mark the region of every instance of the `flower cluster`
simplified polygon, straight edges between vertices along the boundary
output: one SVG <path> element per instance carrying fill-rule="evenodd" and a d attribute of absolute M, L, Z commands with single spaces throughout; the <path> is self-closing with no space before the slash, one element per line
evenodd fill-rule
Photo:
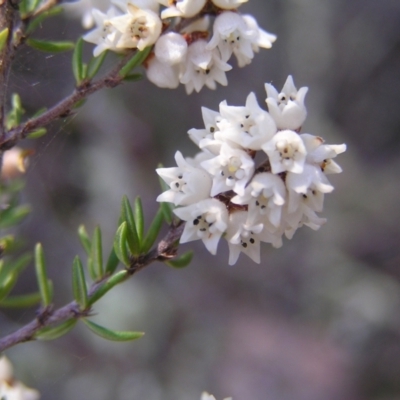
<path fill-rule="evenodd" d="M 16 381 L 13 376 L 13 369 L 11 364 L 9 360 L 4 356 L 0 358 L 0 399 L 9 400 L 37 400 L 41 397 L 37 390 L 29 388 L 19 381 Z"/>
<path fill-rule="evenodd" d="M 92 15 L 97 27 L 83 37 L 86 41 L 96 44 L 93 54 L 97 56 L 107 49 L 118 52 L 133 48 L 141 50 L 154 44 L 154 50 L 146 61 L 146 70 L 148 79 L 159 87 L 168 88 L 176 88 L 181 83 L 185 85 L 187 92 L 200 91 L 204 85 L 213 90 L 218 84 L 227 85 L 226 72 L 233 68 L 227 63 L 233 54 L 236 58 L 238 65 L 242 67 L 250 63 L 259 48 L 270 48 L 277 37 L 258 27 L 256 20 L 251 15 L 242 15 L 237 12 L 237 7 L 248 0 L 113 0 L 114 5 L 105 13 L 93 8 Z"/>
<path fill-rule="evenodd" d="M 235 264 L 242 251 L 255 262 L 260 263 L 260 242 L 270 243 L 275 247 L 281 247 L 283 234 L 290 239 L 298 228 L 305 224 L 316 231 L 326 220 L 316 214 L 322 211 L 325 193 L 331 192 L 333 187 L 325 175 L 341 172 L 341 167 L 332 159 L 346 150 L 346 145 L 326 145 L 321 137 L 299 132 L 307 114 L 304 101 L 308 88 L 296 89 L 290 75 L 280 93 L 271 85 L 266 83 L 268 112 L 259 106 L 254 93 L 250 93 L 244 106 L 230 106 L 224 101 L 220 103 L 219 112 L 202 108 L 204 129 L 192 129 L 187 133 L 202 151 L 192 159 L 185 159 L 179 151 L 175 156 L 177 167 L 156 169 L 159 175 L 170 188 L 157 197 L 157 201 L 170 202 L 179 207 L 173 211 L 182 220 L 186 222 L 180 243 L 201 239 L 212 254 L 216 254 L 218 242 L 222 236 L 227 240 L 230 252 L 229 264 Z"/>

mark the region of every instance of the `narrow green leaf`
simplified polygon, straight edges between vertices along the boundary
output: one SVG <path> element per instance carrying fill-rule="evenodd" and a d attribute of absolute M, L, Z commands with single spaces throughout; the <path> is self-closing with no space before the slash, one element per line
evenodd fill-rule
<path fill-rule="evenodd" d="M 110 330 L 106 328 L 84 318 L 82 320 L 92 332 L 101 337 L 107 340 L 114 341 L 129 341 L 141 338 L 144 334 L 144 332 L 124 331 L 116 331 Z"/>
<path fill-rule="evenodd" d="M 87 99 L 82 99 L 78 101 L 73 105 L 74 110 L 75 109 L 80 108 L 82 106 L 86 103 Z"/>
<path fill-rule="evenodd" d="M 94 231 L 92 239 L 91 255 L 90 258 L 92 259 L 94 272 L 96 276 L 96 280 L 98 280 L 102 278 L 104 274 L 103 266 L 102 245 L 101 229 L 97 226 Z"/>
<path fill-rule="evenodd" d="M 125 77 L 130 74 L 130 71 L 136 67 L 142 64 L 143 62 L 151 52 L 152 46 L 150 46 L 141 51 L 137 51 L 130 60 L 126 63 L 124 67 L 122 67 L 119 73 L 120 76 L 124 78 Z"/>
<path fill-rule="evenodd" d="M 183 254 L 179 257 L 173 260 L 167 261 L 166 264 L 172 267 L 177 268 L 183 268 L 189 265 L 193 257 L 193 251 L 189 251 Z"/>
<path fill-rule="evenodd" d="M 120 226 L 117 231 L 115 235 L 114 242 L 114 249 L 115 253 L 118 258 L 124 265 L 129 266 L 130 264 L 130 259 L 129 252 L 127 246 L 127 223 L 125 220 Z"/>
<path fill-rule="evenodd" d="M 65 41 L 58 41 L 60 42 L 52 41 L 47 41 L 39 40 L 31 38 L 27 38 L 26 42 L 29 46 L 40 51 L 52 53 L 58 53 L 71 50 L 74 49 L 75 45 L 73 42 Z"/>
<path fill-rule="evenodd" d="M 160 207 L 157 212 L 152 222 L 143 242 L 142 247 L 142 253 L 146 254 L 151 248 L 155 242 L 163 223 L 164 218 L 164 214 L 162 208 Z"/>
<path fill-rule="evenodd" d="M 70 319 L 57 326 L 53 327 L 47 327 L 43 328 L 36 333 L 35 338 L 39 339 L 40 340 L 53 340 L 58 338 L 64 335 L 70 331 L 75 325 L 78 321 L 75 319 Z"/>
<path fill-rule="evenodd" d="M 12 235 L 7 235 L 1 238 L 0 239 L 0 248 L 1 254 L 3 254 L 13 248 L 15 243 L 15 237 Z"/>
<path fill-rule="evenodd" d="M 170 203 L 162 202 L 160 204 L 163 214 L 164 218 L 167 224 L 170 225 L 172 224 L 173 218 L 172 208 Z"/>
<path fill-rule="evenodd" d="M 106 274 L 110 275 L 114 273 L 119 263 L 119 260 L 115 252 L 114 248 L 112 248 L 107 261 L 105 269 L 106 273 Z"/>
<path fill-rule="evenodd" d="M 133 73 L 135 74 L 130 74 L 124 77 L 124 81 L 133 82 L 139 81 L 139 80 L 143 79 L 143 74 L 137 73 Z"/>
<path fill-rule="evenodd" d="M 7 114 L 6 123 L 6 127 L 8 130 L 20 124 L 22 116 L 23 115 L 25 111 L 22 106 L 21 98 L 20 97 L 17 93 L 13 93 L 11 100 L 11 111 Z"/>
<path fill-rule="evenodd" d="M 80 225 L 78 229 L 78 235 L 81 243 L 87 255 L 90 255 L 91 251 L 91 242 L 88 235 L 84 225 Z"/>
<path fill-rule="evenodd" d="M 123 270 L 110 277 L 106 282 L 99 287 L 96 291 L 89 299 L 89 306 L 93 305 L 96 302 L 101 298 L 110 290 L 115 286 L 121 283 L 126 280 L 129 276 L 129 272 L 125 270 Z"/>
<path fill-rule="evenodd" d="M 55 7 L 54 7 L 47 11 L 41 14 L 35 18 L 30 22 L 26 31 L 27 35 L 29 35 L 34 32 L 37 28 L 41 26 L 42 23 L 46 18 L 58 15 L 59 14 L 63 11 L 63 8 L 59 6 Z"/>
<path fill-rule="evenodd" d="M 9 30 L 7 27 L 0 32 L 0 52 L 2 51 L 6 43 L 8 38 Z"/>
<path fill-rule="evenodd" d="M 8 296 L 8 295 L 15 285 L 17 281 L 18 275 L 14 273 L 12 273 L 7 276 L 2 282 L 0 288 L 0 302 Z"/>
<path fill-rule="evenodd" d="M 3 264 L 1 269 L 0 270 L 0 282 L 1 282 L 10 274 L 16 274 L 17 277 L 27 266 L 28 266 L 31 261 L 32 257 L 30 254 L 26 254 L 21 256 L 16 260 L 11 262 L 9 260 L 8 262 Z"/>
<path fill-rule="evenodd" d="M 82 310 L 86 310 L 88 303 L 88 296 L 87 289 L 84 272 L 82 263 L 78 256 L 76 256 L 73 263 L 73 271 L 72 275 L 73 283 L 73 292 L 74 298 Z"/>
<path fill-rule="evenodd" d="M 31 210 L 29 206 L 25 205 L 21 206 L 15 207 L 10 207 L 7 209 L 0 212 L 0 229 L 2 229 L 10 227 L 16 225 L 20 222 L 29 214 Z"/>
<path fill-rule="evenodd" d="M 142 243 L 143 239 L 144 231 L 144 220 L 143 209 L 141 199 L 140 197 L 136 197 L 134 205 L 134 216 L 138 238 L 140 243 Z"/>
<path fill-rule="evenodd" d="M 38 129 L 37 129 L 28 134 L 27 137 L 29 139 L 35 139 L 39 138 L 43 136 L 47 133 L 47 129 L 45 128 L 40 128 Z"/>
<path fill-rule="evenodd" d="M 72 67 L 74 76 L 76 81 L 78 85 L 80 84 L 84 77 L 83 72 L 83 39 L 84 38 L 80 37 L 77 42 L 73 53 L 72 62 Z"/>
<path fill-rule="evenodd" d="M 95 77 L 98 72 L 100 69 L 108 53 L 108 51 L 104 51 L 97 57 L 92 57 L 87 67 L 87 71 L 85 77 L 89 79 L 89 80 Z"/>
<path fill-rule="evenodd" d="M 34 293 L 9 297 L 5 299 L 0 302 L 0 307 L 7 308 L 28 308 L 37 305 L 41 300 L 41 296 L 39 292 Z"/>
<path fill-rule="evenodd" d="M 131 205 L 127 197 L 125 195 L 122 200 L 121 211 L 121 219 L 120 223 L 127 221 L 127 241 L 129 249 L 132 254 L 136 256 L 140 254 L 141 243 L 138 236 L 137 231 L 134 215 Z"/>
<path fill-rule="evenodd" d="M 43 306 L 47 307 L 51 304 L 52 298 L 52 291 L 47 276 L 46 267 L 42 245 L 38 243 L 35 248 L 35 263 L 36 275 L 41 296 Z"/>

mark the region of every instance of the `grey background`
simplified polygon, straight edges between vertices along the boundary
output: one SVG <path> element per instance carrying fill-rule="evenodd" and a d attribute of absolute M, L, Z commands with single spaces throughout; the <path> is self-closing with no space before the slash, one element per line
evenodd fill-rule
<path fill-rule="evenodd" d="M 159 89 L 145 80 L 93 95 L 74 117 L 51 126 L 48 136 L 23 146 L 35 148 L 23 200 L 32 204 L 34 211 L 20 229 L 28 247 L 42 241 L 56 292 L 56 305 L 62 305 L 71 298 L 71 264 L 75 254 L 83 255 L 75 232 L 81 222 L 90 230 L 101 224 L 106 250 L 112 241 L 122 195 L 143 197 L 147 221 L 157 208 L 155 199 L 160 191 L 154 170 L 159 162 L 171 167 L 176 149 L 191 157 L 197 150 L 185 134 L 190 127 L 202 127 L 200 106 L 216 109 L 224 98 L 232 105 L 243 105 L 248 92 L 255 91 L 261 105 L 265 100 L 264 82 L 271 82 L 280 88 L 289 74 L 293 74 L 296 85 L 310 87 L 306 100 L 309 116 L 302 131 L 325 137 L 327 143 L 347 143 L 348 151 L 337 159 L 345 173 L 329 177 L 336 190 L 326 197 L 324 213 L 329 222 L 317 232 L 304 227 L 279 250 L 263 245 L 261 266 L 242 256 L 234 267 L 227 266 L 227 245 L 221 242 L 217 257 L 209 255 L 200 242 L 182 246 L 182 250 L 195 249 L 195 259 L 186 270 L 173 270 L 162 264 L 152 265 L 108 295 L 95 307 L 96 321 L 114 329 L 145 330 L 146 336 L 137 342 L 121 344 L 101 340 L 79 325 L 73 332 L 55 342 L 22 344 L 6 352 L 15 364 L 18 378 L 41 391 L 42 399 L 197 400 L 204 389 L 214 393 L 218 400 L 228 395 L 237 400 L 400 400 L 400 266 L 399 191 L 400 107 L 400 2 L 396 0 L 252 0 L 240 9 L 255 16 L 260 26 L 279 36 L 271 51 L 261 50 L 249 67 L 233 69 L 228 75 L 229 87 L 187 96 L 183 87 L 173 91 Z M 53 103 L 69 93 L 74 81 L 69 67 L 70 54 L 47 56 L 25 47 L 15 62 L 9 91 L 19 91 L 28 112 Z M 74 38 L 80 30 L 79 21 L 60 18 L 46 23 L 36 37 Z M 34 309 L 22 312 L 5 311 L 0 317 L 2 334 L 10 331 L 34 317 Z M 18 292 L 35 290 L 33 272 L 29 269 L 19 283 Z"/>

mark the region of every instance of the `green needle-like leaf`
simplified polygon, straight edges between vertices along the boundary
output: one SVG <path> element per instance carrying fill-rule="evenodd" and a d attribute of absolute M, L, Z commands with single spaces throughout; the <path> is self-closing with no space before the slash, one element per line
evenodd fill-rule
<path fill-rule="evenodd" d="M 85 225 L 80 225 L 78 229 L 78 235 L 81 243 L 87 255 L 89 256 L 91 252 L 91 241 L 84 226 Z"/>
<path fill-rule="evenodd" d="M 122 200 L 121 211 L 121 218 L 120 223 L 127 221 L 127 241 L 129 249 L 132 254 L 136 256 L 140 254 L 140 250 L 141 244 L 138 237 L 136 224 L 133 211 L 128 199 L 125 195 Z"/>
<path fill-rule="evenodd" d="M 72 67 L 74 76 L 76 81 L 78 85 L 80 84 L 84 77 L 83 70 L 83 41 L 82 37 L 78 39 L 78 40 L 75 47 L 72 59 Z"/>
<path fill-rule="evenodd" d="M 166 264 L 172 267 L 177 268 L 183 268 L 189 265 L 193 257 L 193 251 L 189 251 L 183 254 L 179 257 L 173 260 L 167 261 Z"/>
<path fill-rule="evenodd" d="M 129 266 L 130 264 L 130 258 L 128 249 L 127 244 L 127 236 L 128 230 L 127 223 L 126 221 L 121 224 L 116 233 L 114 240 L 114 250 L 118 258 L 124 265 Z"/>
<path fill-rule="evenodd" d="M 91 58 L 87 67 L 86 77 L 90 80 L 90 79 L 94 78 L 100 69 L 108 53 L 108 51 L 104 51 L 97 57 L 93 57 Z"/>
<path fill-rule="evenodd" d="M 143 74 L 137 73 L 133 73 L 135 74 L 130 74 L 124 77 L 124 81 L 133 82 L 139 81 L 139 80 L 143 79 Z"/>
<path fill-rule="evenodd" d="M 26 42 L 29 46 L 40 51 L 51 53 L 58 53 L 73 50 L 75 46 L 76 45 L 72 42 L 66 41 L 47 41 L 39 40 L 31 38 L 27 38 Z"/>
<path fill-rule="evenodd" d="M 104 274 L 103 267 L 102 244 L 101 231 L 99 227 L 96 227 L 93 234 L 92 241 L 91 253 L 91 257 L 90 257 L 93 263 L 93 268 L 96 278 L 96 280 L 100 280 L 102 278 Z"/>
<path fill-rule="evenodd" d="M 104 284 L 102 284 L 90 298 L 89 301 L 89 305 L 91 306 L 107 293 L 110 290 L 115 286 L 121 283 L 126 280 L 129 276 L 129 272 L 125 270 L 124 271 L 120 271 L 114 275 L 109 278 Z"/>
<path fill-rule="evenodd" d="M 74 298 L 82 310 L 86 310 L 88 303 L 88 296 L 86 282 L 82 263 L 78 256 L 76 256 L 73 263 L 73 271 L 72 275 L 73 283 L 73 290 Z"/>
<path fill-rule="evenodd" d="M 47 129 L 45 128 L 40 128 L 38 129 L 37 129 L 28 134 L 27 137 L 29 139 L 35 139 L 39 138 L 43 136 L 47 133 Z"/>
<path fill-rule="evenodd" d="M 101 337 L 107 340 L 114 341 L 129 341 L 141 338 L 144 334 L 144 332 L 124 331 L 116 331 L 110 330 L 93 322 L 86 319 L 82 319 L 82 320 L 92 332 Z"/>
<path fill-rule="evenodd" d="M 119 263 L 119 260 L 115 252 L 114 248 L 112 248 L 106 264 L 105 270 L 108 275 L 110 275 L 114 273 Z"/>
<path fill-rule="evenodd" d="M 37 29 L 42 23 L 46 18 L 58 15 L 59 14 L 64 10 L 61 6 L 51 8 L 49 11 L 47 11 L 41 14 L 30 22 L 26 31 L 27 35 L 29 35 Z"/>
<path fill-rule="evenodd" d="M 0 307 L 7 308 L 28 308 L 37 305 L 41 300 L 41 296 L 39 292 L 29 294 L 16 296 L 8 297 L 0 302 Z"/>
<path fill-rule="evenodd" d="M 136 197 L 134 205 L 134 216 L 136 227 L 138 238 L 140 243 L 142 243 L 144 234 L 144 220 L 143 209 L 141 199 L 140 197 Z"/>
<path fill-rule="evenodd" d="M 7 41 L 8 36 L 9 32 L 9 30 L 7 27 L 0 32 L 0 52 L 2 51 Z"/>
<path fill-rule="evenodd" d="M 7 209 L 0 212 L 0 229 L 8 228 L 17 224 L 21 221 L 29 214 L 31 210 L 29 206 L 24 205 L 22 206 L 15 207 L 11 206 Z"/>
<path fill-rule="evenodd" d="M 36 333 L 35 338 L 39 339 L 40 340 L 53 340 L 58 338 L 64 335 L 70 331 L 75 325 L 78 321 L 75 319 L 70 319 L 59 325 L 54 327 L 47 327 L 43 328 Z"/>
<path fill-rule="evenodd" d="M 142 252 L 145 254 L 149 251 L 155 242 L 157 238 L 163 223 L 164 218 L 164 214 L 162 208 L 160 207 L 155 216 L 152 222 L 144 240 L 142 246 Z"/>
<path fill-rule="evenodd" d="M 20 257 L 16 260 L 11 262 L 4 263 L 0 269 L 0 284 L 8 275 L 12 274 L 16 274 L 17 277 L 26 267 L 27 267 L 33 257 L 29 254 L 25 254 Z"/>
<path fill-rule="evenodd" d="M 1 282 L 0 291 L 0 302 L 8 296 L 8 295 L 15 285 L 17 281 L 18 276 L 14 273 L 7 275 L 7 277 Z"/>
<path fill-rule="evenodd" d="M 46 267 L 42 245 L 38 243 L 35 248 L 35 263 L 36 275 L 41 296 L 43 306 L 47 307 L 51 304 L 52 300 L 52 291 L 51 286 L 47 277 Z"/>
<path fill-rule="evenodd" d="M 142 64 L 143 62 L 151 52 L 152 46 L 150 46 L 141 51 L 137 51 L 133 57 L 129 60 L 126 65 L 120 69 L 119 75 L 124 78 L 125 77 L 130 74 L 130 71 L 136 67 Z"/>

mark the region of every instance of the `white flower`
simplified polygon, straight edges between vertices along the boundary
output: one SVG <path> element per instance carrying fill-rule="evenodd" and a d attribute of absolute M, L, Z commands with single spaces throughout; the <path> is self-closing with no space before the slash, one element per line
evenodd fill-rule
<path fill-rule="evenodd" d="M 342 172 L 341 167 L 333 160 L 337 155 L 343 153 L 346 149 L 346 144 L 336 145 L 324 145 L 324 141 L 321 137 L 315 136 L 308 134 L 299 135 L 302 139 L 307 151 L 307 162 L 312 164 L 319 165 L 324 173 L 327 174 L 338 173 Z"/>
<path fill-rule="evenodd" d="M 219 113 L 205 107 L 201 108 L 203 120 L 205 128 L 203 129 L 197 129 L 193 128 L 188 131 L 189 136 L 192 141 L 202 149 L 209 151 L 214 154 L 219 154 L 220 149 L 223 141 L 218 141 L 214 139 L 215 132 L 219 131 L 217 124 L 221 117 Z"/>
<path fill-rule="evenodd" d="M 229 248 L 229 265 L 235 264 L 241 252 L 245 253 L 249 257 L 256 263 L 260 263 L 260 241 L 259 234 L 263 228 L 263 224 L 251 225 L 247 224 L 248 214 L 246 211 L 236 211 L 229 216 L 229 222 L 226 237 Z"/>
<path fill-rule="evenodd" d="M 278 227 L 281 222 L 281 214 L 282 206 L 284 205 L 286 196 L 286 189 L 285 185 L 280 177 L 271 173 L 265 172 L 264 173 L 256 174 L 249 184 L 246 188 L 245 193 L 241 196 L 238 195 L 232 198 L 232 203 L 243 205 L 248 205 L 248 211 L 249 213 L 248 222 L 253 223 L 261 222 L 265 223 L 265 217 L 274 227 Z"/>
<path fill-rule="evenodd" d="M 188 49 L 187 59 L 185 66 L 185 70 L 181 79 L 181 83 L 185 84 L 187 93 L 189 94 L 194 90 L 198 93 L 204 85 L 211 89 L 216 89 L 216 82 L 217 82 L 226 87 L 227 83 L 225 72 L 233 68 L 221 59 L 218 50 L 206 50 L 207 42 L 203 40 L 198 40 L 191 44 Z"/>
<path fill-rule="evenodd" d="M 226 62 L 234 52 L 237 59 L 239 68 L 249 64 L 254 56 L 254 51 L 258 51 L 260 47 L 270 48 L 277 37 L 267 33 L 259 28 L 255 20 L 250 18 L 245 19 L 242 15 L 234 12 L 226 11 L 217 16 L 214 23 L 213 30 L 213 35 L 207 47 L 211 49 L 218 47 L 221 53 L 221 57 Z"/>
<path fill-rule="evenodd" d="M 214 396 L 209 394 L 210 393 L 204 392 L 203 392 L 201 396 L 201 399 L 199 400 L 216 400 Z M 223 400 L 232 400 L 232 397 L 228 397 L 230 398 L 226 398 Z"/>
<path fill-rule="evenodd" d="M 12 385 L 6 382 L 0 382 L 0 399 L 9 400 L 37 400 L 41 397 L 38 391 L 27 387 L 20 382 L 14 381 Z"/>
<path fill-rule="evenodd" d="M 334 188 L 330 183 L 319 167 L 305 164 L 303 172 L 298 174 L 289 172 L 286 176 L 286 185 L 289 191 L 289 199 L 288 208 L 289 212 L 294 212 L 299 207 L 302 202 L 309 206 L 314 211 L 322 211 L 324 194 L 332 192 Z"/>
<path fill-rule="evenodd" d="M 184 230 L 180 239 L 180 243 L 184 243 L 195 240 L 201 239 L 209 252 L 215 255 L 216 253 L 219 240 L 227 228 L 228 214 L 225 204 L 215 199 L 207 199 L 188 206 L 175 209 L 174 212 L 178 217 L 186 222 Z"/>
<path fill-rule="evenodd" d="M 159 168 L 155 170 L 161 178 L 170 186 L 170 189 L 158 196 L 156 201 L 163 202 L 170 202 L 176 205 L 188 205 L 199 201 L 208 198 L 212 184 L 210 176 L 204 170 L 192 166 L 186 161 L 178 150 L 175 155 L 175 159 L 178 167 L 166 168 Z"/>
<path fill-rule="evenodd" d="M 252 37 L 252 48 L 254 52 L 259 52 L 259 47 L 268 49 L 272 47 L 272 44 L 277 40 L 277 36 L 268 32 L 264 30 L 259 27 L 255 18 L 250 15 L 242 15 L 243 18 Z"/>
<path fill-rule="evenodd" d="M 254 160 L 244 151 L 239 149 L 235 149 L 224 143 L 221 147 L 220 155 L 209 160 L 202 162 L 201 166 L 213 176 L 212 188 L 210 193 L 212 197 L 220 193 L 231 190 L 235 191 L 238 195 L 244 193 L 245 186 L 252 176 L 254 172 Z"/>
<path fill-rule="evenodd" d="M 5 381 L 12 381 L 13 379 L 13 367 L 11 363 L 7 357 L 1 355 L 0 360 L 0 382 Z"/>
<path fill-rule="evenodd" d="M 150 10 L 145 10 L 128 3 L 127 6 L 127 14 L 113 18 L 110 22 L 121 34 L 117 42 L 116 47 L 120 49 L 131 48 L 137 48 L 141 50 L 155 43 L 161 34 L 162 22 L 157 14 Z"/>
<path fill-rule="evenodd" d="M 213 3 L 218 7 L 224 9 L 234 9 L 238 7 L 242 4 L 248 1 L 249 0 L 212 0 Z"/>
<path fill-rule="evenodd" d="M 175 65 L 183 62 L 186 56 L 188 46 L 186 41 L 184 37 L 177 33 L 173 32 L 169 32 L 159 37 L 155 45 L 154 51 L 157 58 L 163 63 L 170 65 Z"/>
<path fill-rule="evenodd" d="M 162 5 L 169 7 L 162 11 L 161 15 L 162 19 L 173 17 L 178 17 L 189 18 L 193 17 L 200 12 L 205 5 L 208 0 L 158 0 Z"/>
<path fill-rule="evenodd" d="M 266 83 L 265 86 L 267 93 L 267 97 L 266 101 L 268 105 L 269 112 L 274 119 L 279 129 L 287 129 L 296 130 L 300 129 L 305 120 L 307 113 L 306 108 L 304 104 L 304 100 L 308 90 L 308 87 L 301 87 L 298 91 L 294 85 L 293 78 L 289 75 L 280 93 L 270 84 Z"/>
<path fill-rule="evenodd" d="M 147 60 L 146 74 L 148 79 L 153 83 L 159 87 L 173 89 L 179 86 L 179 69 L 176 65 L 171 66 L 162 62 L 158 58 L 154 57 Z"/>
<path fill-rule="evenodd" d="M 130 4 L 136 7 L 141 9 L 145 9 L 153 11 L 155 13 L 159 13 L 160 4 L 159 4 L 157 0 L 111 0 L 111 2 L 125 12 L 126 12 L 127 8 L 127 5 Z"/>
<path fill-rule="evenodd" d="M 105 14 L 100 11 L 96 9 L 92 9 L 92 15 L 96 24 L 97 28 L 89 32 L 82 37 L 86 41 L 97 45 L 93 51 L 93 55 L 96 57 L 104 51 L 108 49 L 115 51 L 118 51 L 116 45 L 121 35 L 116 29 L 111 22 L 116 16 L 120 14 L 116 9 L 112 7 Z"/>
<path fill-rule="evenodd" d="M 268 155 L 271 166 L 272 173 L 276 174 L 281 172 L 288 171 L 296 173 L 302 173 L 306 157 L 306 149 L 301 139 L 297 133 L 289 130 L 280 131 L 268 142 L 261 147 Z"/>
<path fill-rule="evenodd" d="M 264 110 L 259 107 L 256 97 L 254 93 L 250 93 L 247 98 L 245 107 L 240 107 L 228 106 L 225 102 L 221 102 L 219 106 L 221 118 L 217 123 L 220 131 L 215 133 L 215 139 L 231 141 L 245 149 L 260 150 L 262 145 L 271 139 L 276 132 L 276 126 L 270 115 Z"/>

